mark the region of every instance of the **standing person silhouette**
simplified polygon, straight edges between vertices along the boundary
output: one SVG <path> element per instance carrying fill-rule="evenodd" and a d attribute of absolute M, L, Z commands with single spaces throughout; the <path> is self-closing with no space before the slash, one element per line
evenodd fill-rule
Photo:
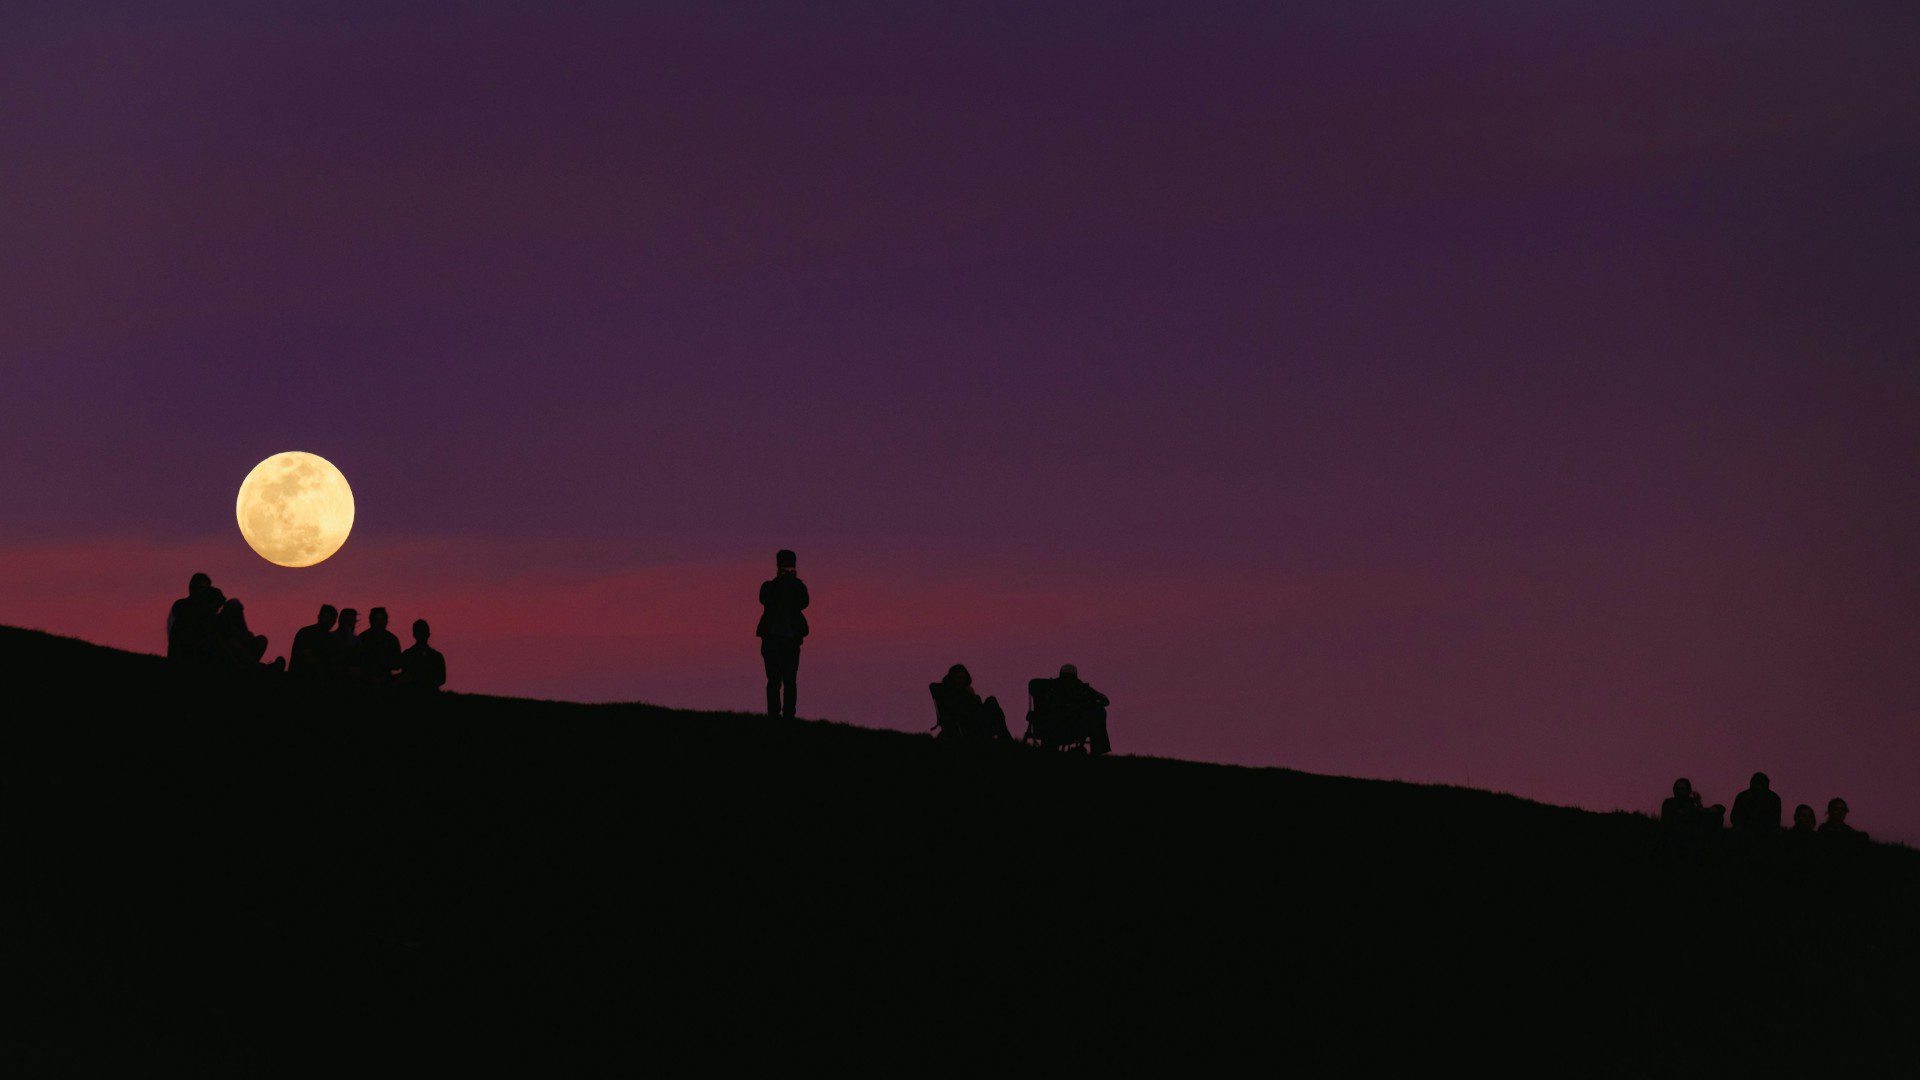
<path fill-rule="evenodd" d="M 810 630 L 803 612 L 810 602 L 807 586 L 797 577 L 795 552 L 783 549 L 776 554 L 776 577 L 760 585 L 759 600 L 763 610 L 756 632 L 761 641 L 761 649 L 767 680 L 767 715 L 794 718 L 796 711 L 796 680 L 802 642 Z"/>

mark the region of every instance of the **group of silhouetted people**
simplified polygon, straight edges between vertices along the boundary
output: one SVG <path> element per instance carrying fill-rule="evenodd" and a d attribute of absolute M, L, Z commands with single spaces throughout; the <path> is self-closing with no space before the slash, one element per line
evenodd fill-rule
<path fill-rule="evenodd" d="M 172 603 L 166 622 L 167 657 L 184 664 L 207 669 L 244 670 L 263 667 L 283 670 L 286 661 L 279 657 L 269 664 L 263 661 L 268 643 L 267 637 L 253 634 L 246 621 L 244 605 L 238 598 L 230 598 L 213 585 L 207 573 L 196 573 L 191 576 L 187 595 Z"/>
<path fill-rule="evenodd" d="M 1782 834 L 1782 799 L 1771 789 L 1769 776 L 1756 771 L 1748 788 L 1737 795 L 1730 815 L 1723 804 L 1706 806 L 1687 778 L 1676 779 L 1671 796 L 1662 802 L 1660 821 L 1671 835 L 1690 837 L 1718 835 L 1730 826 L 1733 834 L 1752 837 Z M 1813 807 L 1805 803 L 1795 806 L 1791 825 L 1783 831 L 1794 836 L 1865 839 L 1867 834 L 1847 823 L 1848 805 L 1838 796 L 1828 801 L 1826 822 L 1817 822 Z"/>
<path fill-rule="evenodd" d="M 1111 751 L 1107 722 L 1108 697 L 1080 679 L 1076 665 L 1063 665 L 1057 677 L 1030 679 L 1027 729 L 1021 740 L 1050 749 L 1078 749 L 1097 756 Z M 1012 740 L 1003 709 L 995 696 L 982 697 L 973 687 L 971 674 L 963 664 L 954 664 L 942 680 L 928 686 L 935 705 L 937 738 L 965 741 Z"/>
<path fill-rule="evenodd" d="M 167 618 L 167 656 L 186 665 L 215 670 L 281 669 L 301 679 L 370 685 L 390 685 L 429 691 L 441 689 L 446 683 L 445 658 L 429 644 L 431 631 L 424 618 L 412 626 L 413 646 L 403 649 L 397 636 L 388 629 L 388 612 L 382 607 L 370 609 L 366 631 L 357 632 L 358 612 L 351 608 L 340 610 L 329 604 L 321 606 L 316 622 L 297 631 L 288 657 L 264 662 L 268 639 L 249 630 L 240 600 L 225 597 L 204 572 L 190 578 L 188 595 L 174 602 Z"/>

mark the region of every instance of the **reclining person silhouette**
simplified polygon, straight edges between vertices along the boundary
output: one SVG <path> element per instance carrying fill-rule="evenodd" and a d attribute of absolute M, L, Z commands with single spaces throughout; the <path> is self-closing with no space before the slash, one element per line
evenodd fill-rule
<path fill-rule="evenodd" d="M 267 636 L 254 634 L 246 622 L 243 603 L 237 598 L 225 600 L 218 614 L 217 634 L 228 665 L 239 668 L 264 667 L 283 671 L 287 663 L 284 658 L 276 658 L 271 664 L 262 661 L 269 643 Z"/>
<path fill-rule="evenodd" d="M 1080 679 L 1075 664 L 1062 665 L 1058 678 L 1033 678 L 1028 685 L 1031 706 L 1027 716 L 1028 726 L 1024 739 L 1050 749 L 1083 748 L 1092 756 L 1110 753 L 1107 723 L 1108 698 Z"/>
<path fill-rule="evenodd" d="M 384 607 L 375 607 L 369 611 L 369 628 L 357 637 L 353 661 L 361 676 L 369 682 L 383 684 L 391 681 L 394 671 L 400 667 L 402 651 L 398 638 L 388 628 L 388 613 Z"/>
<path fill-rule="evenodd" d="M 996 698 L 989 696 L 983 701 L 973 687 L 970 673 L 964 665 L 955 664 L 941 681 L 930 684 L 930 692 L 935 704 L 937 737 L 944 739 L 979 740 L 1011 740 L 1003 710 Z"/>
<path fill-rule="evenodd" d="M 331 604 L 322 604 L 319 610 L 316 622 L 297 631 L 290 648 L 288 669 L 291 674 L 309 678 L 331 674 L 332 647 L 329 638 L 338 620 L 338 612 Z"/>
<path fill-rule="evenodd" d="M 1757 772 L 1752 775 L 1749 788 L 1736 796 L 1730 818 L 1733 831 L 1743 835 L 1770 835 L 1778 832 L 1781 826 L 1781 801 L 1778 795 L 1770 790 L 1770 781 L 1766 774 Z"/>
<path fill-rule="evenodd" d="M 412 626 L 413 644 L 401 655 L 398 681 L 400 685 L 416 690 L 430 692 L 440 690 L 446 683 L 446 667 L 443 655 L 429 645 L 430 627 L 425 619 L 415 620 Z"/>
<path fill-rule="evenodd" d="M 1867 840 L 1867 834 L 1847 823 L 1849 808 L 1844 799 L 1835 797 L 1827 805 L 1827 820 L 1819 826 L 1818 833 L 1824 837 L 1848 840 Z"/>
<path fill-rule="evenodd" d="M 166 623 L 167 655 L 169 659 L 191 664 L 206 665 L 214 663 L 218 654 L 215 622 L 222 598 L 217 597 L 207 573 L 194 573 L 190 578 L 187 596 L 178 599 L 171 604 Z"/>
<path fill-rule="evenodd" d="M 766 678 L 767 715 L 793 718 L 796 714 L 797 670 L 802 645 L 810 630 L 804 611 L 811 603 L 807 587 L 797 576 L 795 552 L 783 549 L 776 553 L 776 577 L 763 583 L 759 591 L 759 601 L 763 609 L 755 632 L 760 639 Z"/>

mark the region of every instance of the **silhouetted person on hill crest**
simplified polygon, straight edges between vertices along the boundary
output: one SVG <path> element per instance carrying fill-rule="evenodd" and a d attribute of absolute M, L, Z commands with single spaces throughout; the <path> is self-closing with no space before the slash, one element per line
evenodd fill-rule
<path fill-rule="evenodd" d="M 338 612 L 331 604 L 323 604 L 319 610 L 316 622 L 297 631 L 290 648 L 288 668 L 290 673 L 304 677 L 310 677 L 331 674 L 330 665 L 332 650 L 330 635 L 338 621 Z"/>
<path fill-rule="evenodd" d="M 329 637 L 330 655 L 327 670 L 334 676 L 340 678 L 351 678 L 356 674 L 353 669 L 357 656 L 356 647 L 358 635 L 358 611 L 353 608 L 343 608 L 339 613 L 337 626 Z"/>
<path fill-rule="evenodd" d="M 1673 783 L 1673 795 L 1662 802 L 1660 820 L 1670 835 L 1698 835 L 1718 833 L 1724 827 L 1725 807 L 1719 803 L 1710 808 L 1704 807 L 1699 793 L 1694 790 L 1689 780 L 1683 777 Z"/>
<path fill-rule="evenodd" d="M 400 666 L 402 650 L 398 638 L 388 628 L 388 613 L 384 607 L 375 607 L 369 611 L 369 628 L 359 635 L 355 643 L 354 663 L 364 678 L 375 683 L 385 683 L 390 681 L 395 670 Z"/>
<path fill-rule="evenodd" d="M 212 663 L 216 653 L 215 619 L 220 605 L 214 595 L 210 577 L 204 573 L 194 573 L 190 578 L 187 596 L 172 602 L 166 622 L 167 655 L 169 659 L 198 664 Z"/>
<path fill-rule="evenodd" d="M 983 700 L 973 687 L 970 673 L 964 665 L 955 664 L 941 681 L 930 684 L 930 692 L 936 704 L 936 726 L 939 738 L 973 740 L 1011 739 L 1003 710 L 996 698 L 989 696 Z"/>
<path fill-rule="evenodd" d="M 1798 804 L 1794 810 L 1793 821 L 1791 832 L 1796 835 L 1814 835 L 1817 831 L 1817 820 L 1815 812 L 1809 804 Z"/>
<path fill-rule="evenodd" d="M 227 663 L 231 666 L 242 668 L 261 666 L 284 670 L 285 658 L 278 658 L 270 664 L 262 662 L 270 640 L 266 636 L 253 634 L 246 622 L 243 603 L 237 598 L 225 601 L 219 612 L 217 626 L 217 635 Z"/>
<path fill-rule="evenodd" d="M 1027 716 L 1028 728 L 1025 738 L 1050 749 L 1067 748 L 1084 745 L 1090 754 L 1098 755 L 1110 752 L 1107 723 L 1108 698 L 1081 680 L 1074 664 L 1061 666 L 1058 678 L 1035 678 L 1027 683 L 1031 705 Z"/>
<path fill-rule="evenodd" d="M 1827 809 L 1827 820 L 1819 826 L 1818 833 L 1825 837 L 1863 840 L 1867 837 L 1866 833 L 1853 827 L 1847 823 L 1849 808 L 1844 799 L 1836 797 L 1830 800 Z"/>
<path fill-rule="evenodd" d="M 1770 790 L 1770 782 L 1765 773 L 1757 772 L 1752 775 L 1749 788 L 1736 796 L 1730 818 L 1732 828 L 1737 832 L 1747 835 L 1773 834 L 1780 829 L 1782 804 L 1778 795 Z"/>
<path fill-rule="evenodd" d="M 776 577 L 761 584 L 758 601 L 764 607 L 755 633 L 759 636 L 767 681 L 767 715 L 791 718 L 796 715 L 797 670 L 802 644 L 810 629 L 803 613 L 810 603 L 809 591 L 797 575 L 795 552 L 783 549 L 776 554 Z"/>
<path fill-rule="evenodd" d="M 446 681 L 446 668 L 443 655 L 429 645 L 430 627 L 426 620 L 420 619 L 412 625 L 413 644 L 401 655 L 399 681 L 401 685 L 418 690 L 431 692 L 441 689 Z"/>

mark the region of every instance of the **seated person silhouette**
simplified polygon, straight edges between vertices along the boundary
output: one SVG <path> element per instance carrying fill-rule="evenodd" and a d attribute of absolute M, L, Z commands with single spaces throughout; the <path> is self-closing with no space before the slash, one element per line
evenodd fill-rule
<path fill-rule="evenodd" d="M 1768 835 L 1778 832 L 1781 826 L 1781 801 L 1778 795 L 1770 790 L 1770 782 L 1765 773 L 1757 772 L 1752 775 L 1749 788 L 1736 796 L 1730 818 L 1733 831 L 1745 835 Z"/>
<path fill-rule="evenodd" d="M 288 667 L 290 673 L 304 677 L 314 677 L 328 674 L 333 651 L 329 639 L 338 619 L 338 612 L 331 604 L 323 604 L 319 610 L 316 622 L 297 631 L 290 649 Z"/>
<path fill-rule="evenodd" d="M 1717 833 L 1724 827 L 1725 806 L 1716 804 L 1710 808 L 1703 806 L 1699 793 L 1694 790 L 1689 780 L 1683 777 L 1673 783 L 1673 795 L 1662 802 L 1660 818 L 1662 825 L 1670 835 L 1693 835 Z"/>
<path fill-rule="evenodd" d="M 339 613 L 337 626 L 328 637 L 329 647 L 329 659 L 325 667 L 329 674 L 342 679 L 353 679 L 356 674 L 355 668 L 358 614 L 355 608 L 342 608 Z"/>
<path fill-rule="evenodd" d="M 426 620 L 420 618 L 412 626 L 413 644 L 401 656 L 398 683 L 412 689 L 429 692 L 441 690 L 446 681 L 446 668 L 443 655 L 429 645 L 430 627 Z"/>
<path fill-rule="evenodd" d="M 1029 691 L 1032 707 L 1029 712 L 1026 738 L 1048 748 L 1085 747 L 1089 754 L 1098 755 L 1110 752 L 1107 724 L 1108 698 L 1080 679 L 1075 664 L 1065 664 L 1055 679 L 1040 678 L 1029 681 Z"/>
<path fill-rule="evenodd" d="M 173 602 L 166 621 L 167 657 L 172 660 L 201 665 L 213 663 L 219 654 L 215 622 L 222 598 L 216 596 L 209 575 L 195 572 L 190 578 L 187 595 Z"/>
<path fill-rule="evenodd" d="M 285 668 L 285 658 L 277 658 L 271 664 L 263 663 L 263 658 L 269 643 L 266 636 L 253 634 L 245 620 L 244 605 L 238 598 L 225 600 L 218 614 L 217 635 L 229 666 L 240 668 L 266 667 L 278 670 Z"/>
<path fill-rule="evenodd" d="M 1798 804 L 1794 810 L 1791 834 L 1795 836 L 1810 836 L 1816 833 L 1816 813 L 1809 804 Z"/>
<path fill-rule="evenodd" d="M 369 611 L 369 628 L 359 635 L 355 643 L 354 663 L 363 678 L 373 683 L 388 683 L 400 665 L 402 651 L 398 638 L 388 628 L 388 613 L 384 607 L 375 607 Z"/>
<path fill-rule="evenodd" d="M 1866 833 L 1853 827 L 1847 823 L 1849 808 L 1843 798 L 1832 798 L 1827 807 L 1827 820 L 1819 826 L 1818 833 L 1824 837 L 1851 840 L 1863 840 L 1867 838 Z"/>
<path fill-rule="evenodd" d="M 1673 782 L 1671 796 L 1662 802 L 1660 816 L 1661 823 L 1670 831 L 1682 831 L 1691 825 L 1698 803 L 1698 798 L 1694 793 L 1689 779 L 1682 777 Z"/>
<path fill-rule="evenodd" d="M 1003 710 L 996 698 L 988 697 L 983 701 L 973 687 L 970 674 L 964 665 L 955 664 L 941 681 L 930 684 L 930 692 L 936 705 L 936 727 L 939 738 L 973 740 L 1011 739 Z"/>

